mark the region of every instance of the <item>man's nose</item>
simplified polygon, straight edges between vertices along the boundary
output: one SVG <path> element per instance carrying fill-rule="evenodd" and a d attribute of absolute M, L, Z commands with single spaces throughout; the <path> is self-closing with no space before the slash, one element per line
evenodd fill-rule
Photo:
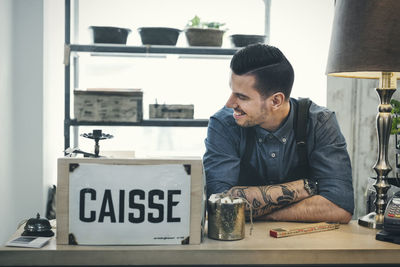
<path fill-rule="evenodd" d="M 225 106 L 229 108 L 233 108 L 237 107 L 237 105 L 235 101 L 235 98 L 233 94 L 231 94 L 225 105 Z"/>

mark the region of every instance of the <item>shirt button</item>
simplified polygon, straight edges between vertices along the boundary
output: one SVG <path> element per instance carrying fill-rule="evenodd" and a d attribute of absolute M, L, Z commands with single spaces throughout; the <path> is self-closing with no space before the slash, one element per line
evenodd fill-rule
<path fill-rule="evenodd" d="M 274 137 L 272 135 L 268 135 L 268 138 L 271 139 Z"/>
<path fill-rule="evenodd" d="M 270 154 L 272 158 L 275 158 L 276 156 L 277 155 L 273 152 Z"/>
<path fill-rule="evenodd" d="M 258 139 L 259 143 L 262 143 L 264 141 L 262 140 L 264 139 L 260 138 Z"/>
<path fill-rule="evenodd" d="M 285 144 L 287 140 L 284 136 L 282 139 L 283 144 L 284 142 Z"/>

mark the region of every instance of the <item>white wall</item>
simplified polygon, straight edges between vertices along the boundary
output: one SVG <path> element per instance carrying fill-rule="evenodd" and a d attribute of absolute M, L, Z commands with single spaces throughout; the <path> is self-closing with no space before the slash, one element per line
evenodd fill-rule
<path fill-rule="evenodd" d="M 295 79 L 292 91 L 292 97 L 308 97 L 320 105 L 326 105 L 327 92 L 325 71 L 329 47 L 331 29 L 333 20 L 334 4 L 334 0 L 303 0 L 299 1 L 289 0 L 271 0 L 270 39 L 270 44 L 280 48 L 292 64 L 295 72 Z"/>
<path fill-rule="evenodd" d="M 43 50 L 44 61 L 43 66 L 43 120 L 43 154 L 43 185 L 44 189 L 43 194 L 44 200 L 47 201 L 49 187 L 56 183 L 57 175 L 57 158 L 64 156 L 63 150 L 64 144 L 63 124 L 64 116 L 64 67 L 63 63 L 64 47 L 64 0 L 44 0 L 44 29 L 43 33 L 44 37 Z"/>
<path fill-rule="evenodd" d="M 12 20 L 12 0 L 0 0 L 0 34 L 1 38 L 0 45 L 0 122 L 0 187 L 0 213 L 3 216 L 0 216 L 0 245 L 5 241 L 12 229 L 15 229 L 15 219 L 12 215 L 13 220 L 10 220 L 10 213 L 14 208 L 13 195 L 11 190 L 12 186 L 12 139 L 12 104 L 12 83 L 11 72 L 12 64 L 11 53 L 12 55 L 11 34 L 12 28 L 11 24 Z"/>
<path fill-rule="evenodd" d="M 1 67 L 0 89 L 1 93 L 0 101 L 1 135 L 1 166 L 0 170 L 1 192 L 0 197 L 1 203 L 0 207 L 1 215 L 0 245 L 15 231 L 18 223 L 25 219 L 35 216 L 37 211 L 44 215 L 43 181 L 42 177 L 43 153 L 43 72 L 43 0 L 18 0 L 10 1 L 0 0 L 0 30 L 2 39 L 0 43 Z"/>

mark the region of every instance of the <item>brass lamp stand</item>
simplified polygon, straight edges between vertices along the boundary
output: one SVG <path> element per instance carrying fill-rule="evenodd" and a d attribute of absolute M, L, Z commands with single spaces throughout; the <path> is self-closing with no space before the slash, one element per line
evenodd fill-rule
<path fill-rule="evenodd" d="M 388 161 L 388 146 L 392 121 L 390 100 L 397 87 L 397 80 L 400 76 L 400 35 L 398 30 L 400 26 L 400 17 L 398 13 L 400 9 L 400 0 L 365 0 L 361 1 L 335 0 L 335 11 L 326 73 L 331 76 L 354 78 L 379 79 L 379 86 L 376 90 L 380 99 L 376 121 L 376 125 L 378 140 L 378 159 L 373 167 L 377 176 L 374 186 L 376 191 L 375 211 L 360 218 L 358 224 L 372 228 L 382 228 L 385 209 L 387 204 L 387 193 L 390 187 L 388 175 L 392 169 Z"/>
<path fill-rule="evenodd" d="M 358 223 L 363 226 L 379 229 L 383 228 L 383 222 L 384 214 L 387 203 L 387 191 L 389 190 L 390 186 L 387 179 L 389 173 L 392 169 L 388 160 L 388 146 L 392 122 L 392 117 L 391 113 L 392 107 L 390 103 L 391 98 L 396 89 L 397 78 L 394 72 L 383 72 L 379 80 L 379 86 L 376 90 L 380 99 L 380 104 L 378 107 L 378 113 L 376 119 L 376 124 L 378 139 L 378 157 L 377 161 L 373 167 L 377 175 L 376 181 L 373 185 L 376 191 L 375 212 L 372 212 L 358 219 Z"/>

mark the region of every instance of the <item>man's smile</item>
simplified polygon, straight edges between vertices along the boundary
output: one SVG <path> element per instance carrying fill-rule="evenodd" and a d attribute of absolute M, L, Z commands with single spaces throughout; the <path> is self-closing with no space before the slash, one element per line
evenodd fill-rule
<path fill-rule="evenodd" d="M 242 117 L 246 116 L 246 113 L 238 109 L 234 109 L 233 115 L 236 120 L 242 118 Z"/>

